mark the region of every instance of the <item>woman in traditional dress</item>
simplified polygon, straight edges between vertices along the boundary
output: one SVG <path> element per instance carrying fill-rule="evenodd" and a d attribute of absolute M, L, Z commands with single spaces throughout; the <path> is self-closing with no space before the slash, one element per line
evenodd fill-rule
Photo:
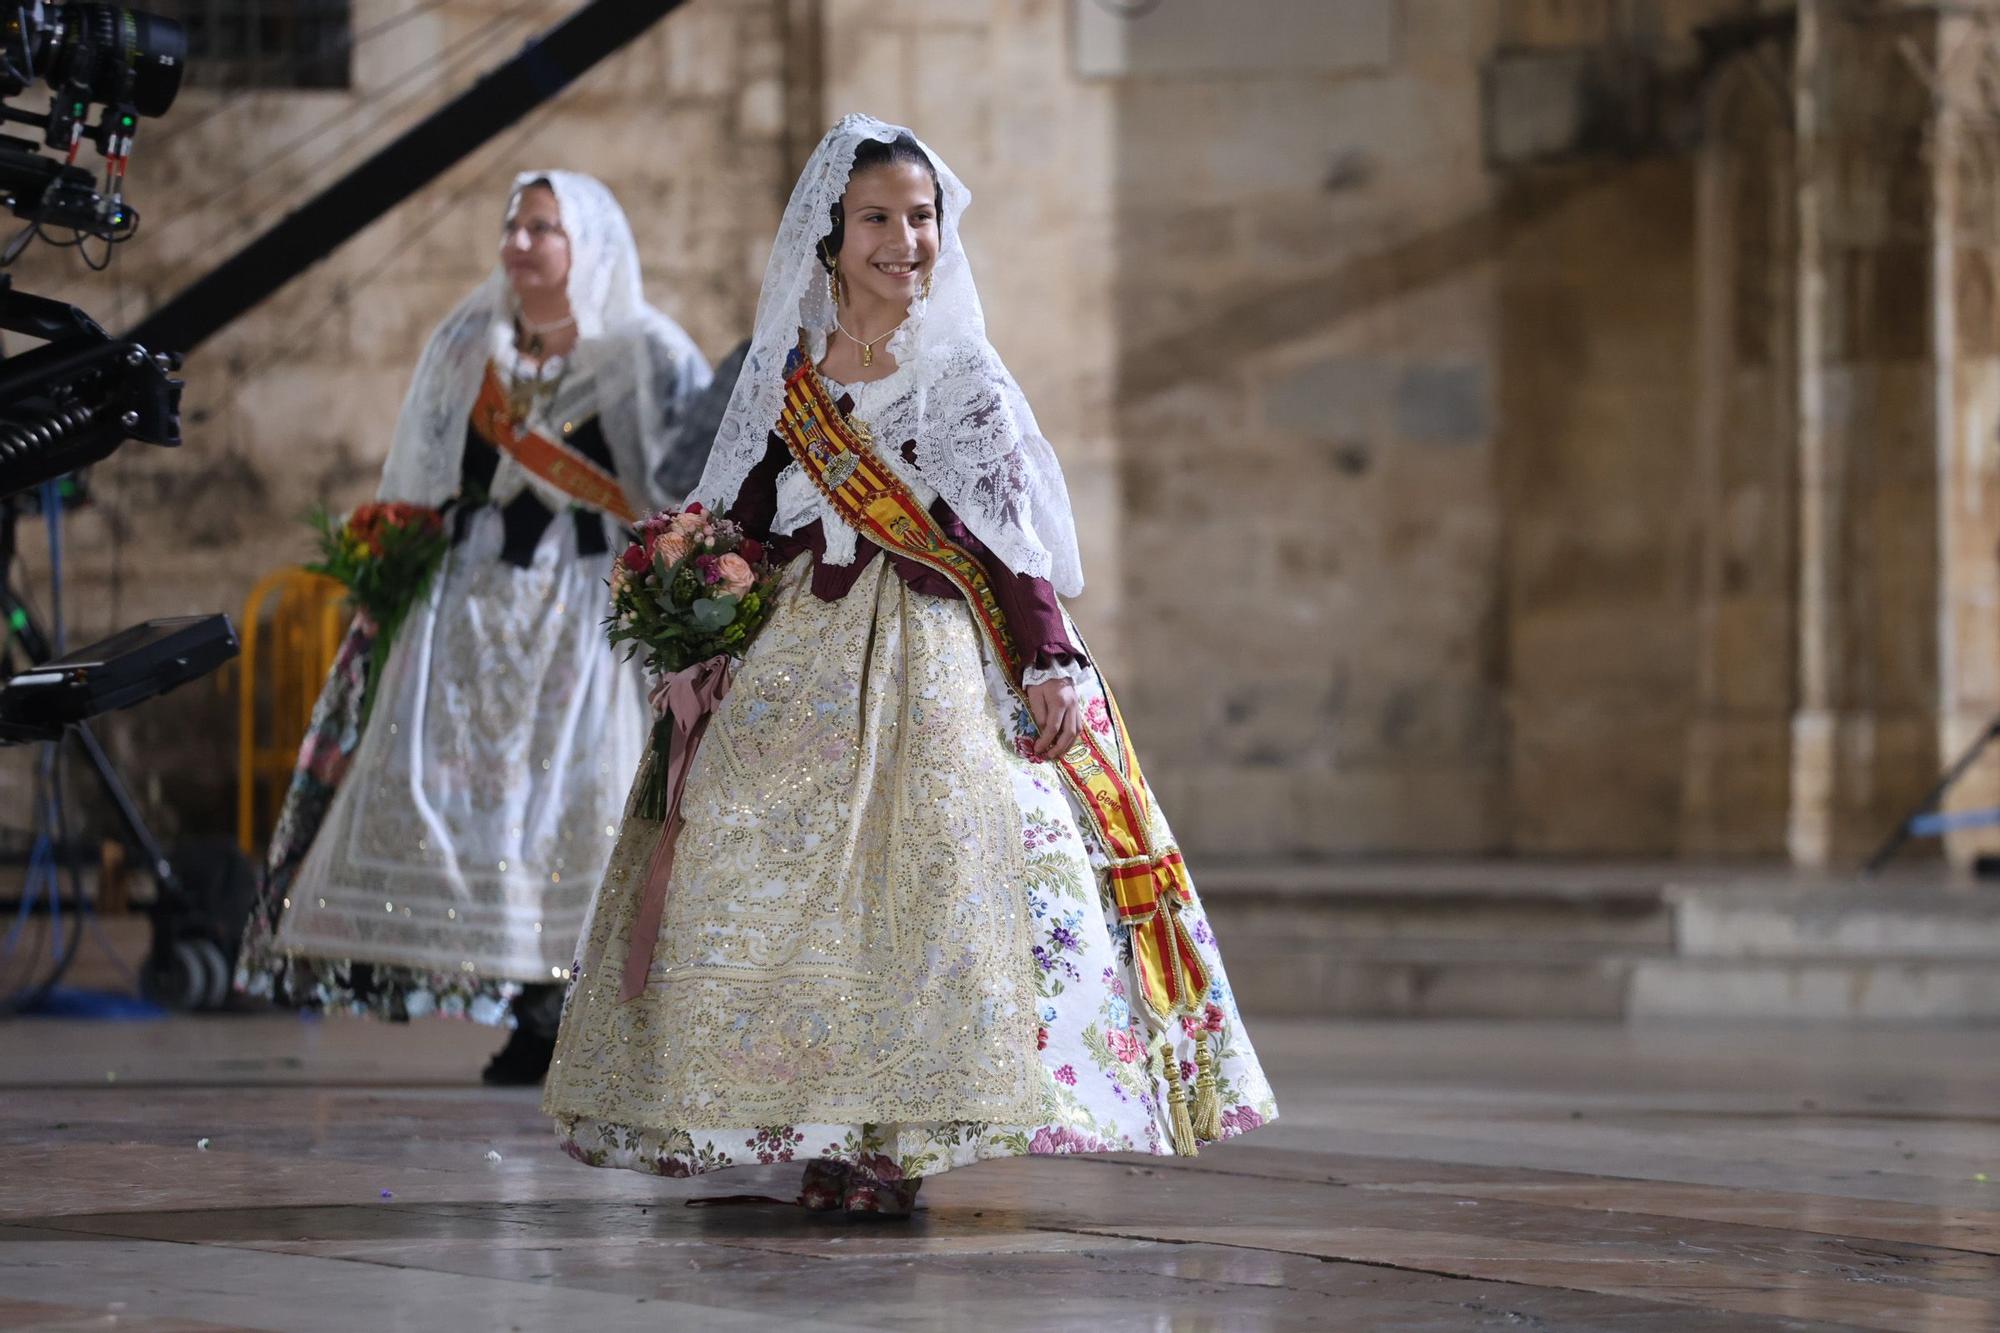
<path fill-rule="evenodd" d="M 586 1163 L 681 1176 L 742 1164 L 807 1162 L 801 1202 L 814 1209 L 906 1215 L 922 1177 L 992 1156 L 1107 1151 L 1186 1152 L 1269 1121 L 1276 1112 L 1168 828 L 1146 792 L 1112 700 L 1056 596 L 1081 592 L 1081 571 L 1063 475 L 1021 392 L 992 349 L 958 229 L 968 192 L 908 130 L 851 116 L 826 135 L 794 191 L 766 273 L 754 337 L 695 498 L 740 522 L 786 565 L 772 616 L 751 645 L 691 760 L 672 855 L 655 857 L 661 824 L 628 816 L 586 929 L 544 1098 L 566 1151 Z"/>
<path fill-rule="evenodd" d="M 405 1019 L 441 1012 L 514 1027 L 512 1038 L 485 1072 L 489 1083 L 537 1083 L 548 1066 L 565 977 L 651 723 L 642 669 L 609 648 L 601 625 L 609 555 L 634 517 L 681 496 L 698 475 L 708 446 L 679 429 L 687 403 L 709 383 L 709 368 L 682 328 L 645 303 L 632 230 L 608 188 L 588 176 L 549 170 L 522 174 L 510 194 L 496 269 L 436 330 L 419 360 L 380 485 L 380 498 L 445 508 L 452 544 L 426 595 L 403 622 L 379 681 L 365 678 L 375 627 L 362 619 L 348 635 L 317 707 L 271 844 L 263 893 L 246 935 L 237 986 L 284 1003 Z"/>

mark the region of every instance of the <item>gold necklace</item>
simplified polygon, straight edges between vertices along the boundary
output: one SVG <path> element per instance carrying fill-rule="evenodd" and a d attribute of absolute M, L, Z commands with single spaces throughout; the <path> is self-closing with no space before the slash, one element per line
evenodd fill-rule
<path fill-rule="evenodd" d="M 560 360 L 555 376 L 545 376 L 546 362 L 538 364 L 536 374 L 531 378 L 523 377 L 518 369 L 509 375 L 507 394 L 509 416 L 517 429 L 525 423 L 539 401 L 548 400 L 552 402 L 566 375 L 567 358 Z"/>
<path fill-rule="evenodd" d="M 883 334 L 872 340 L 863 340 L 845 329 L 836 312 L 835 321 L 837 330 L 856 344 L 862 349 L 861 364 L 864 368 L 872 366 L 875 345 L 890 337 L 902 328 L 907 321 L 908 316 Z"/>
<path fill-rule="evenodd" d="M 576 323 L 574 315 L 546 324 L 538 325 L 517 314 L 515 320 L 520 353 L 537 361 L 536 375 L 532 378 L 524 378 L 517 373 L 510 373 L 507 394 L 509 414 L 516 429 L 523 425 L 539 400 L 554 398 L 566 375 L 568 357 L 559 358 L 557 373 L 552 377 L 544 376 L 547 360 L 543 336 Z"/>

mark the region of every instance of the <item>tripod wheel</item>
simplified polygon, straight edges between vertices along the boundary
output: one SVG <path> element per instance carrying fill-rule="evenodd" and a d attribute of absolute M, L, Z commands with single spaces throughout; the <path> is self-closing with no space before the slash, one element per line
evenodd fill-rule
<path fill-rule="evenodd" d="M 154 931 L 170 938 L 165 960 L 142 976 L 142 990 L 157 1003 L 176 1011 L 217 1010 L 227 1005 L 231 992 L 234 957 L 254 902 L 257 878 L 249 862 L 227 840 L 207 839 L 177 846 L 171 859 L 172 875 L 160 884 L 161 897 L 154 914 Z"/>
<path fill-rule="evenodd" d="M 147 961 L 140 978 L 142 992 L 147 999 L 169 1010 L 187 1012 L 202 1007 L 207 998 L 211 969 L 194 941 L 182 940 L 174 943 L 162 959 Z"/>
<path fill-rule="evenodd" d="M 174 908 L 175 934 L 200 937 L 213 942 L 226 974 L 233 961 L 255 900 L 257 880 L 254 868 L 229 839 L 196 839 L 174 847 L 171 859 L 179 890 Z"/>
<path fill-rule="evenodd" d="M 208 1010 L 220 1010 L 225 1004 L 231 992 L 231 962 L 211 939 L 203 938 L 192 941 L 193 948 L 202 963 L 204 982 L 202 999 L 199 1007 Z"/>

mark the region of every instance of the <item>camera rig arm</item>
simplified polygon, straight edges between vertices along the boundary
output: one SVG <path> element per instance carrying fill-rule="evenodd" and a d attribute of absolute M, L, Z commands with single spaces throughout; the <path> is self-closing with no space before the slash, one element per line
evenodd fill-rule
<path fill-rule="evenodd" d="M 181 383 L 171 376 L 179 357 L 154 355 L 138 342 L 113 338 L 77 307 L 13 290 L 10 275 L 0 274 L 0 329 L 44 339 L 44 344 L 0 364 L 0 497 L 102 460 L 129 438 L 162 445 L 178 445 Z"/>

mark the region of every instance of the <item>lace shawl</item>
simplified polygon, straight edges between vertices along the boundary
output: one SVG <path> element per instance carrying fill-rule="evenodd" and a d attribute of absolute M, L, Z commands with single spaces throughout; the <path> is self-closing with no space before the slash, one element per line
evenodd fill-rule
<path fill-rule="evenodd" d="M 598 417 L 630 505 L 642 514 L 682 498 L 661 492 L 664 477 L 688 470 L 678 465 L 682 451 L 707 447 L 680 429 L 684 407 L 711 379 L 708 364 L 680 326 L 644 301 L 636 245 L 626 217 L 608 188 L 592 177 L 565 171 L 530 171 L 515 177 L 513 196 L 540 180 L 552 185 L 572 254 L 567 290 L 578 333 L 554 410 Z M 381 498 L 436 505 L 446 501 L 458 488 L 468 418 L 496 339 L 510 327 L 514 311 L 511 287 L 500 266 L 449 314 L 424 347 L 398 421 L 379 492 Z"/>
<path fill-rule="evenodd" d="M 897 417 L 896 440 L 914 439 L 916 469 L 974 534 L 1013 572 L 1048 579 L 1060 594 L 1074 597 L 1084 587 L 1073 518 L 1062 470 L 1020 389 L 986 338 L 984 315 L 958 229 L 970 192 L 926 144 L 945 200 L 931 294 L 913 301 L 910 318 L 887 346 L 907 384 L 887 411 Z M 867 116 L 849 115 L 823 138 L 791 194 L 766 270 L 751 343 L 694 498 L 725 510 L 763 456 L 782 401 L 784 361 L 804 329 L 817 354 L 835 313 L 815 248 L 846 188 L 856 147 L 866 138 L 886 142 L 907 131 Z M 836 565 L 853 559 L 853 537 L 828 510 L 828 560 Z"/>

